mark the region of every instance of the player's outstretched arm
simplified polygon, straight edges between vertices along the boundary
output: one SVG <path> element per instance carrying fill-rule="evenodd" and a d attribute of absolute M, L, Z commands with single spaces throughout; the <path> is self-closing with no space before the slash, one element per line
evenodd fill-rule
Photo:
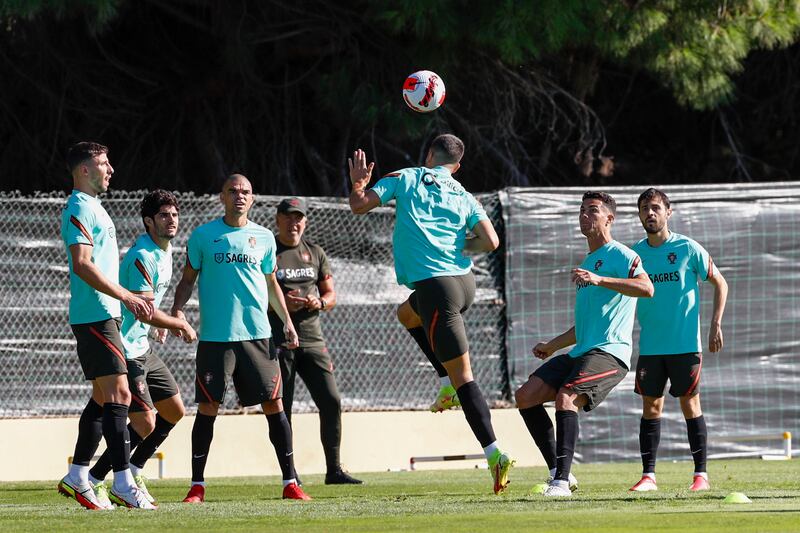
<path fill-rule="evenodd" d="M 615 278 L 599 276 L 589 271 L 579 268 L 574 268 L 571 273 L 573 283 L 585 283 L 610 289 L 630 297 L 647 298 L 652 297 L 654 293 L 654 288 L 651 281 L 646 273 L 639 274 L 633 278 Z"/>
<path fill-rule="evenodd" d="M 499 238 L 492 224 L 489 220 L 481 220 L 474 226 L 472 230 L 476 237 L 465 240 L 464 251 L 470 253 L 477 253 L 490 252 L 496 250 L 500 243 Z"/>
<path fill-rule="evenodd" d="M 283 293 L 274 273 L 265 274 L 267 284 L 269 305 L 273 309 L 284 324 L 284 334 L 286 341 L 286 347 L 290 349 L 298 348 L 299 344 L 298 336 L 295 329 L 286 305 Z"/>
<path fill-rule="evenodd" d="M 353 158 L 348 160 L 350 180 L 352 187 L 352 191 L 349 198 L 349 202 L 351 210 L 354 214 L 364 214 L 380 205 L 380 199 L 376 192 L 367 189 L 374 166 L 374 162 L 367 163 L 366 153 L 362 149 L 357 149 L 354 153 Z"/>
<path fill-rule="evenodd" d="M 545 343 L 539 343 L 531 350 L 534 356 L 540 359 L 545 359 L 559 350 L 575 344 L 577 341 L 574 326 L 560 335 Z"/>
<path fill-rule="evenodd" d="M 709 335 L 709 348 L 710 352 L 719 352 L 723 347 L 723 335 L 721 326 L 721 322 L 726 304 L 728 292 L 728 286 L 727 282 L 719 270 L 716 268 L 714 274 L 707 279 L 714 287 L 714 295 L 713 310 Z"/>
<path fill-rule="evenodd" d="M 114 282 L 110 281 L 92 261 L 92 250 L 91 246 L 80 244 L 69 245 L 69 251 L 71 255 L 74 273 L 82 280 L 94 289 L 122 302 L 137 319 L 149 318 L 154 310 L 152 295 L 148 297 L 136 295 Z"/>

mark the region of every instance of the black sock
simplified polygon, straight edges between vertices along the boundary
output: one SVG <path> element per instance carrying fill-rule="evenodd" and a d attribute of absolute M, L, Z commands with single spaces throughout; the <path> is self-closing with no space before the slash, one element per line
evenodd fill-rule
<path fill-rule="evenodd" d="M 167 421 L 157 413 L 154 430 L 138 445 L 135 452 L 131 456 L 130 463 L 142 469 L 147 461 L 155 452 L 167 437 L 170 431 L 174 428 L 174 424 Z M 133 437 L 131 440 L 133 445 Z"/>
<path fill-rule="evenodd" d="M 196 416 L 192 431 L 192 482 L 204 482 L 204 471 L 213 437 L 215 417 L 202 414 L 198 412 Z"/>
<path fill-rule="evenodd" d="M 293 460 L 292 437 L 291 427 L 284 413 L 280 412 L 272 415 L 266 415 L 269 429 L 269 438 L 274 447 L 284 481 L 285 480 L 296 478 Z"/>
<path fill-rule="evenodd" d="M 660 418 L 650 419 L 641 418 L 640 423 L 640 428 L 639 437 L 640 451 L 643 468 L 643 473 L 655 473 L 657 453 L 660 441 Z"/>
<path fill-rule="evenodd" d="M 109 449 L 107 448 L 97 461 L 90 471 L 91 476 L 98 480 L 103 480 L 112 469 L 111 460 L 111 455 Z M 133 450 L 142 440 L 131 424 L 128 424 L 128 431 L 130 438 L 130 449 Z"/>
<path fill-rule="evenodd" d="M 320 412 L 320 430 L 321 440 L 324 452 L 327 472 L 336 472 L 340 467 L 341 422 L 340 409 L 327 411 L 322 407 L 318 405 Z"/>
<path fill-rule="evenodd" d="M 695 465 L 695 472 L 706 472 L 707 464 L 707 426 L 703 415 L 692 419 L 686 419 L 690 449 Z"/>
<path fill-rule="evenodd" d="M 446 370 L 436 356 L 431 347 L 427 336 L 423 327 L 419 325 L 418 327 L 407 329 L 408 333 L 412 336 L 418 345 L 435 369 L 440 378 L 448 375 Z"/>
<path fill-rule="evenodd" d="M 578 413 L 566 410 L 564 411 L 556 411 L 557 446 L 556 474 L 553 479 L 559 480 L 568 481 L 575 448 L 577 443 L 579 432 L 579 426 Z"/>
<path fill-rule="evenodd" d="M 103 405 L 103 418 L 102 422 L 103 430 L 103 435 L 106 441 L 110 456 L 112 468 L 115 473 L 129 468 L 130 444 L 130 436 L 127 425 L 128 405 L 108 402 Z"/>
<path fill-rule="evenodd" d="M 79 419 L 79 430 L 72 461 L 74 465 L 88 466 L 98 447 L 103 434 L 103 407 L 90 398 Z"/>
<path fill-rule="evenodd" d="M 556 442 L 553 423 L 542 404 L 523 409 L 518 409 L 529 431 L 541 453 L 549 469 L 556 468 Z"/>
<path fill-rule="evenodd" d="M 496 441 L 495 435 L 492 427 L 490 411 L 479 387 L 476 382 L 471 381 L 458 388 L 457 393 L 461 403 L 464 414 L 474 434 L 483 448 Z"/>

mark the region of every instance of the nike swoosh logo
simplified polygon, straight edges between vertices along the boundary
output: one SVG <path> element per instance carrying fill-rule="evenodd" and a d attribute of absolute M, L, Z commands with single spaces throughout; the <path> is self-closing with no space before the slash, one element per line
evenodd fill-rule
<path fill-rule="evenodd" d="M 284 455 L 287 456 L 287 457 L 293 455 L 293 452 L 289 452 Z"/>
<path fill-rule="evenodd" d="M 560 455 L 562 456 L 557 456 L 557 459 L 565 458 L 567 456 L 565 455 Z"/>
<path fill-rule="evenodd" d="M 196 459 L 204 457 L 207 454 L 202 454 L 198 455 L 193 455 L 192 457 Z"/>
<path fill-rule="evenodd" d="M 123 443 L 127 444 L 130 444 L 130 441 L 128 440 Z"/>
<path fill-rule="evenodd" d="M 224 239 L 219 238 L 221 239 L 214 239 L 214 241 L 213 242 L 215 243 L 220 242 Z"/>
<path fill-rule="evenodd" d="M 691 454 L 694 454 L 702 451 L 702 449 L 697 449 L 699 450 L 693 450 L 692 449 Z"/>

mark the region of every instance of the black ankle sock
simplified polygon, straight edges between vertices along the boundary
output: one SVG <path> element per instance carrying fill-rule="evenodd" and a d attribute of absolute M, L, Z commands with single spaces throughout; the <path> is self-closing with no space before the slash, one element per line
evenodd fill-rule
<path fill-rule="evenodd" d="M 529 431 L 541 453 L 549 469 L 556 468 L 556 442 L 553 423 L 542 404 L 524 409 L 518 409 Z"/>
<path fill-rule="evenodd" d="M 577 443 L 579 432 L 579 426 L 578 413 L 571 411 L 556 411 L 557 448 L 556 473 L 553 479 L 568 481 L 575 448 Z"/>
<path fill-rule="evenodd" d="M 435 369 L 440 378 L 448 375 L 446 370 L 436 356 L 431 347 L 427 336 L 423 327 L 419 325 L 418 327 L 407 329 L 408 332 L 416 342 L 427 358 Z"/>
<path fill-rule="evenodd" d="M 131 456 L 130 463 L 140 468 L 143 468 L 148 459 L 154 454 L 157 449 L 167 437 L 170 431 L 174 428 L 174 424 L 167 421 L 157 413 L 154 430 L 138 445 L 135 451 Z"/>
<path fill-rule="evenodd" d="M 284 480 L 288 480 L 296 477 L 293 460 L 292 437 L 291 427 L 284 413 L 280 412 L 272 415 L 266 415 L 269 429 L 269 438 L 274 447 L 281 471 Z"/>
<path fill-rule="evenodd" d="M 112 469 L 111 460 L 111 455 L 108 447 L 90 470 L 90 475 L 96 479 L 103 480 Z M 130 438 L 130 449 L 133 450 L 142 440 L 131 424 L 128 424 L 128 431 Z"/>
<path fill-rule="evenodd" d="M 213 439 L 214 425 L 216 416 L 210 416 L 202 414 L 198 412 L 196 416 L 192 431 L 192 482 L 204 482 L 204 471 L 208 457 L 211 443 Z"/>
<path fill-rule="evenodd" d="M 476 382 L 471 381 L 458 388 L 457 393 L 465 416 L 474 434 L 483 448 L 496 441 L 495 436 L 491 422 L 491 416 L 490 411 L 479 387 Z"/>
<path fill-rule="evenodd" d="M 128 405 L 108 402 L 103 405 L 103 418 L 102 422 L 103 430 L 103 435 L 106 441 L 110 456 L 112 468 L 115 473 L 129 468 L 130 444 L 130 436 L 127 425 Z"/>
<path fill-rule="evenodd" d="M 74 465 L 88 466 L 92 458 L 98 447 L 103 434 L 103 407 L 90 398 L 79 419 L 79 430 L 72 461 Z"/>
<path fill-rule="evenodd" d="M 639 436 L 640 450 L 643 469 L 643 473 L 655 473 L 656 460 L 660 439 L 660 418 L 652 419 L 641 418 L 640 423 L 640 429 Z"/>
<path fill-rule="evenodd" d="M 707 426 L 703 415 L 696 418 L 686 420 L 690 449 L 695 465 L 695 472 L 706 472 L 707 464 Z"/>

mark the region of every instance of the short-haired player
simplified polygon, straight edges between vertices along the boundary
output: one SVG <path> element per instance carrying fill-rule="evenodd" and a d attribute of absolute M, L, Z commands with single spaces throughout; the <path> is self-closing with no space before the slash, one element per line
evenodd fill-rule
<path fill-rule="evenodd" d="M 630 365 L 633 326 L 637 298 L 650 298 L 653 293 L 653 286 L 634 251 L 613 239 L 611 229 L 616 217 L 616 202 L 608 193 L 590 191 L 583 195 L 579 215 L 580 231 L 586 237 L 589 252 L 578 268 L 571 269 L 571 280 L 576 288 L 574 316 L 575 326 L 547 342 L 537 344 L 533 349 L 533 356 L 545 360 L 559 350 L 574 345 L 571 351 L 551 358 L 541 365 L 515 393 L 517 405 L 528 429 L 550 470 L 550 482 L 544 494 L 550 497 L 569 497 L 577 485 L 571 467 L 579 432 L 578 411 L 593 411 L 626 375 Z M 556 433 L 543 404 L 554 400 L 555 404 Z"/>

